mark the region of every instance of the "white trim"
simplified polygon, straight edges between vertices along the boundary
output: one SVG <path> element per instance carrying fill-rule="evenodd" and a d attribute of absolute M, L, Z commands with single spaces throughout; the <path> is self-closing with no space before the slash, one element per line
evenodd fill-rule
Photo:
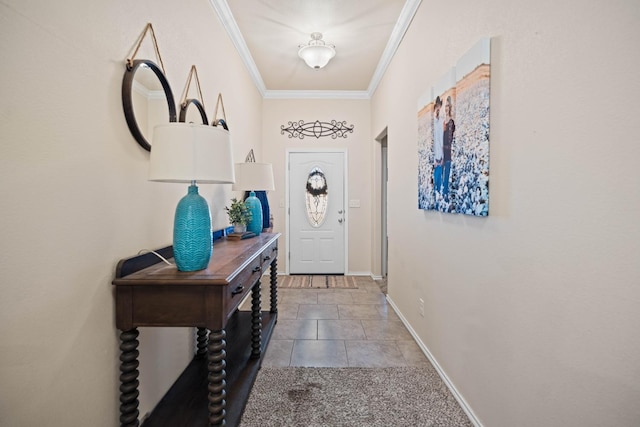
<path fill-rule="evenodd" d="M 412 20 L 415 15 L 422 0 L 407 0 L 395 25 L 388 42 L 370 82 L 367 92 L 372 97 L 398 48 Z"/>
<path fill-rule="evenodd" d="M 266 91 L 266 87 L 259 71 L 252 57 L 244 39 L 229 7 L 226 0 L 209 0 L 216 13 L 222 25 L 225 29 L 237 51 L 259 92 L 264 98 Z"/>
<path fill-rule="evenodd" d="M 211 4 L 237 51 L 262 97 L 269 99 L 370 99 L 374 93 L 403 38 L 422 0 L 406 0 L 405 4 L 396 23 L 366 91 L 320 91 L 268 90 L 254 61 L 229 7 L 226 0 L 210 0 Z"/>
<path fill-rule="evenodd" d="M 345 275 L 348 270 L 349 230 L 348 231 L 349 223 L 348 194 L 348 152 L 347 148 L 324 148 L 303 147 L 299 148 L 287 148 L 285 151 L 285 219 L 286 241 L 286 267 L 285 274 L 290 275 L 290 232 L 289 223 L 290 211 L 289 190 L 290 168 L 290 153 L 340 153 L 344 154 L 344 196 L 343 202 L 345 207 L 345 219 L 344 224 L 345 228 L 344 245 L 344 267 Z"/>
<path fill-rule="evenodd" d="M 267 90 L 264 94 L 264 99 L 353 99 L 366 100 L 371 98 L 367 91 L 335 91 L 313 90 L 308 90 L 304 91 L 300 90 Z"/>
<path fill-rule="evenodd" d="M 150 90 L 145 86 L 139 82 L 134 79 L 132 87 L 133 92 L 137 93 L 144 97 L 148 100 L 166 100 L 167 94 L 162 90 Z"/>
<path fill-rule="evenodd" d="M 350 276 L 366 276 L 371 277 L 371 272 L 365 271 L 360 271 L 362 272 L 356 271 L 348 271 L 350 272 L 345 272 L 345 275 Z"/>
<path fill-rule="evenodd" d="M 447 387 L 451 392 L 473 425 L 477 427 L 484 427 L 462 395 L 455 387 L 452 381 L 448 377 L 428 348 L 420 339 L 407 320 L 402 314 L 389 295 L 387 295 L 386 299 L 412 336 L 422 351 L 429 360 Z"/>

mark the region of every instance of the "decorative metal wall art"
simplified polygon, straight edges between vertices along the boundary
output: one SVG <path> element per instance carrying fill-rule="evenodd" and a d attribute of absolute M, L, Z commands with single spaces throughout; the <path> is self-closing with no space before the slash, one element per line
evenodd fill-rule
<path fill-rule="evenodd" d="M 250 149 L 250 150 L 245 159 L 245 162 L 256 162 L 256 161 L 253 149 Z"/>
<path fill-rule="evenodd" d="M 329 122 L 322 122 L 318 120 L 306 123 L 302 120 L 295 122 L 288 122 L 288 126 L 281 125 L 281 135 L 287 133 L 289 138 L 295 138 L 304 139 L 305 136 L 312 136 L 317 138 L 330 136 L 333 139 L 342 138 L 346 138 L 348 133 L 353 133 L 354 125 L 347 126 L 345 121 L 340 121 L 332 120 Z"/>

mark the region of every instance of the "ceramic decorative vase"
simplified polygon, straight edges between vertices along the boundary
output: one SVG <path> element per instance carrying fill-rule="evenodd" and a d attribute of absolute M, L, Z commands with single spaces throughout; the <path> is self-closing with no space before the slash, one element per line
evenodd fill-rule
<path fill-rule="evenodd" d="M 211 219 L 209 209 L 206 200 L 198 194 L 198 187 L 192 184 L 188 190 L 188 194 L 181 199 L 177 207 L 174 219 L 174 257 L 179 271 L 196 271 L 206 268 L 212 255 Z"/>
<path fill-rule="evenodd" d="M 251 220 L 247 226 L 247 230 L 254 233 L 256 236 L 261 234 L 263 226 L 262 207 L 260 200 L 256 196 L 254 191 L 251 191 L 249 197 L 245 200 L 245 204 L 251 213 Z"/>

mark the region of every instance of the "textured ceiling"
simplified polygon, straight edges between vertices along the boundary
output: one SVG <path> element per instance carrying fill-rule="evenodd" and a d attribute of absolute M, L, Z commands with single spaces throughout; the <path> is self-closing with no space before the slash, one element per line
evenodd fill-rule
<path fill-rule="evenodd" d="M 318 91 L 322 93 L 351 92 L 366 96 L 377 82 L 391 58 L 421 0 L 230 0 L 210 0 L 213 6 L 232 39 L 262 94 L 276 96 L 280 93 L 298 92 L 304 96 Z M 308 42 L 312 32 L 322 32 L 325 42 L 336 47 L 336 55 L 324 69 L 312 70 L 297 56 L 298 46 Z"/>

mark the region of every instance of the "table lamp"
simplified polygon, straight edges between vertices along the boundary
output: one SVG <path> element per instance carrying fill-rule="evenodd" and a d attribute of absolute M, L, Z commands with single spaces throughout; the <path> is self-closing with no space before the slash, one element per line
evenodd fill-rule
<path fill-rule="evenodd" d="M 263 226 L 263 220 L 262 205 L 259 199 L 255 196 L 255 191 L 266 191 L 275 190 L 272 165 L 265 163 L 248 162 L 246 163 L 239 163 L 235 164 L 236 181 L 232 187 L 233 191 L 250 191 L 250 196 L 244 201 L 251 213 L 251 219 L 247 227 L 247 231 L 253 232 L 256 236 L 262 232 Z"/>
<path fill-rule="evenodd" d="M 189 183 L 188 192 L 179 202 L 175 211 L 173 238 L 174 258 L 179 271 L 195 271 L 204 269 L 208 266 L 213 250 L 211 227 L 211 217 L 208 204 L 204 198 L 198 194 L 197 183 L 233 183 L 235 179 L 230 136 L 228 131 L 222 128 L 188 123 L 175 122 L 154 127 L 150 160 L 149 180 L 162 182 Z"/>

